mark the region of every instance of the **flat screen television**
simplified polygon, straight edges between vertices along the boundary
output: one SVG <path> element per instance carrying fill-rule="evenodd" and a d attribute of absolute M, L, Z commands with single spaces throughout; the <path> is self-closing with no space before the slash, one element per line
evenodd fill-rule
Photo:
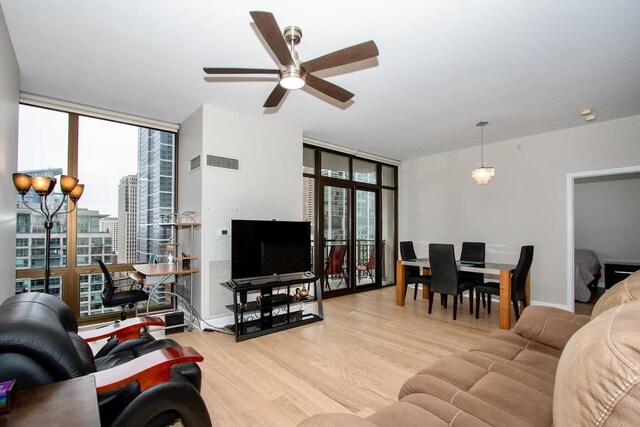
<path fill-rule="evenodd" d="M 311 271 L 311 229 L 310 222 L 296 221 L 236 220 L 232 220 L 231 229 L 231 275 L 234 280 L 266 276 Z"/>

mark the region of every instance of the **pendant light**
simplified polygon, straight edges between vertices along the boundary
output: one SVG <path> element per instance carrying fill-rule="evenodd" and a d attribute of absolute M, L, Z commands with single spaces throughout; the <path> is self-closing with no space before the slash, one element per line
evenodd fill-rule
<path fill-rule="evenodd" d="M 486 121 L 480 121 L 475 125 L 481 128 L 481 166 L 477 168 L 472 171 L 472 178 L 479 184 L 483 185 L 488 183 L 495 174 L 494 168 L 492 167 L 485 166 L 483 156 L 483 128 L 490 122 Z"/>

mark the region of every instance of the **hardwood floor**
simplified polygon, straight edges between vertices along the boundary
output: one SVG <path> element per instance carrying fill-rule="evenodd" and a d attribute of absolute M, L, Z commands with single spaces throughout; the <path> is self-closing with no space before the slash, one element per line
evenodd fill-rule
<path fill-rule="evenodd" d="M 325 321 L 237 343 L 233 336 L 218 333 L 186 332 L 169 336 L 182 344 L 195 347 L 206 359 L 200 364 L 203 372 L 202 395 L 207 404 L 214 426 L 293 426 L 315 414 L 327 412 L 347 412 L 365 416 L 397 400 L 399 390 L 404 381 L 435 359 L 456 352 L 465 351 L 489 332 L 498 328 L 498 303 L 494 302 L 491 316 L 481 307 L 479 321 L 469 314 L 468 298 L 459 309 L 457 321 L 452 320 L 452 303 L 447 310 L 435 303 L 432 315 L 427 315 L 427 300 L 413 300 L 409 291 L 405 307 L 395 306 L 395 287 L 386 288 L 324 301 Z"/>

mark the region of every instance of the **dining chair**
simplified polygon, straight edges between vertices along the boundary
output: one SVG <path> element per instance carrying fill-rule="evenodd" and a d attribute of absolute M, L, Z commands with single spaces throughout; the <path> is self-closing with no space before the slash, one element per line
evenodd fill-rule
<path fill-rule="evenodd" d="M 405 284 L 404 299 L 406 300 L 407 289 L 409 284 L 414 284 L 414 300 L 417 298 L 418 284 L 430 284 L 431 276 L 421 274 L 420 267 L 416 266 L 405 266 Z M 402 260 L 412 260 L 417 258 L 412 241 L 402 241 L 400 244 L 400 254 Z"/>
<path fill-rule="evenodd" d="M 461 251 L 460 260 L 463 264 L 464 262 L 485 263 L 485 250 L 486 246 L 484 242 L 463 242 Z M 463 272 L 459 272 L 459 278 L 466 280 L 472 280 L 481 285 L 484 281 L 484 273 Z M 486 307 L 485 295 L 482 294 L 483 307 Z M 460 302 L 462 302 L 462 295 L 460 295 Z"/>
<path fill-rule="evenodd" d="M 519 300 L 523 302 L 523 309 L 527 306 L 526 295 L 526 281 L 532 263 L 534 248 L 531 244 L 526 246 L 522 246 L 518 263 L 515 269 L 512 270 L 511 283 L 511 300 L 513 304 L 516 320 L 520 318 L 520 312 L 518 304 Z M 500 285 L 496 282 L 488 282 L 476 286 L 476 320 L 479 316 L 479 301 L 478 303 L 479 294 L 484 293 L 491 295 L 500 295 Z M 487 308 L 489 315 L 491 312 L 491 300 L 489 299 Z"/>
<path fill-rule="evenodd" d="M 475 284 L 474 280 L 459 279 L 453 244 L 429 244 L 429 261 L 431 269 L 431 279 L 429 295 L 429 302 L 428 313 L 431 314 L 433 302 L 433 294 L 437 292 L 445 296 L 444 305 L 446 309 L 446 302 L 448 295 L 453 295 L 453 320 L 457 319 L 458 296 L 466 290 L 470 290 L 470 313 L 473 314 L 473 288 Z"/>

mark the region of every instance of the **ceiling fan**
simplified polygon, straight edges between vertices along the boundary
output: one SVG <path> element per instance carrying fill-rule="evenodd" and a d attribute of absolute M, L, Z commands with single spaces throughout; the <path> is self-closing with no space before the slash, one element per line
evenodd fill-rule
<path fill-rule="evenodd" d="M 343 103 L 351 99 L 354 94 L 311 73 L 348 64 L 378 56 L 378 50 L 373 40 L 339 50 L 306 62 L 300 62 L 295 47 L 300 41 L 302 34 L 300 28 L 293 26 L 286 27 L 282 33 L 273 15 L 268 12 L 254 11 L 250 13 L 258 29 L 280 63 L 278 69 L 226 68 L 216 68 L 206 67 L 202 69 L 208 74 L 272 74 L 279 75 L 279 82 L 269 96 L 263 106 L 266 108 L 278 106 L 288 90 L 299 89 L 307 85 L 336 100 Z"/>

